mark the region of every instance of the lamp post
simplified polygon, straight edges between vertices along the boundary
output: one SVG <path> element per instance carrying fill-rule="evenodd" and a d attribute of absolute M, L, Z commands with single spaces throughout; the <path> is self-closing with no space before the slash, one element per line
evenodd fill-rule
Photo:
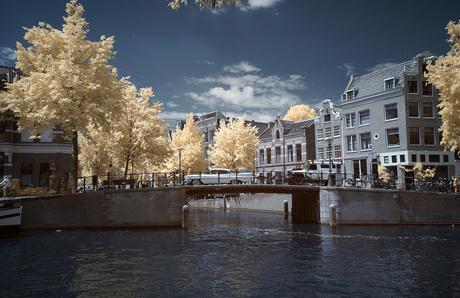
<path fill-rule="evenodd" d="M 179 146 L 178 150 L 179 162 L 179 185 L 181 185 L 181 152 L 182 150 Z"/>

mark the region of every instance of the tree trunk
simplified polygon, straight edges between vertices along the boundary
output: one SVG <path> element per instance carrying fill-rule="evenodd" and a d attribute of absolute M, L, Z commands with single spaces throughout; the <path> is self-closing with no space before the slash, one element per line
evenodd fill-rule
<path fill-rule="evenodd" d="M 125 166 L 124 178 L 126 179 L 128 174 L 128 170 L 129 166 L 130 158 L 127 158 Z"/>
<path fill-rule="evenodd" d="M 78 143 L 78 133 L 79 132 L 75 131 L 71 134 L 73 134 L 72 140 L 73 144 L 73 174 L 72 172 L 73 181 L 72 192 L 75 193 L 77 192 L 78 180 L 78 156 L 79 152 Z"/>

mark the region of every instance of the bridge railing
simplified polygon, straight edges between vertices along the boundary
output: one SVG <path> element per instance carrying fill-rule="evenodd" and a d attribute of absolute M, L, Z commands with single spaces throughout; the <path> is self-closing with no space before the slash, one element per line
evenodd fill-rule
<path fill-rule="evenodd" d="M 186 175 L 198 175 L 201 179 L 201 175 L 205 175 L 205 172 L 188 172 L 182 171 L 181 173 L 173 171 L 174 172 L 160 172 L 138 173 L 129 173 L 126 178 L 122 175 L 112 175 L 109 173 L 102 175 L 85 176 L 79 177 L 77 190 L 81 192 L 105 189 L 116 189 L 139 188 L 149 188 L 172 187 L 184 185 L 184 179 Z M 250 184 L 289 184 L 287 179 L 281 179 L 252 171 Z M 220 174 L 218 174 L 217 184 L 227 183 L 225 179 L 220 179 Z M 234 179 L 239 180 L 237 176 L 242 174 L 237 172 Z"/>
<path fill-rule="evenodd" d="M 205 175 L 205 172 L 184 172 L 173 171 L 171 172 L 160 172 L 138 173 L 129 173 L 126 178 L 122 175 L 111 174 L 87 176 L 78 177 L 78 192 L 101 190 L 104 189 L 116 189 L 139 188 L 151 188 L 172 187 L 184 185 L 184 179 L 186 175 L 198 175 L 201 179 L 201 175 Z M 288 175 L 283 176 L 282 174 L 272 175 L 266 173 L 264 174 L 253 171 L 249 184 L 277 184 L 286 185 L 293 184 Z M 226 180 L 222 179 L 221 180 L 218 174 L 217 184 L 227 184 Z M 235 173 L 235 179 L 239 181 L 238 176 L 243 173 Z"/>

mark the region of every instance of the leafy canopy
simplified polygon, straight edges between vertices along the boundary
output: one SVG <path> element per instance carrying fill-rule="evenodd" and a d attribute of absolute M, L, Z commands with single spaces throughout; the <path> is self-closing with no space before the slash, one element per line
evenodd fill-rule
<path fill-rule="evenodd" d="M 304 104 L 300 104 L 300 105 L 291 106 L 289 110 L 287 112 L 283 120 L 287 121 L 291 121 L 295 122 L 313 118 L 317 117 L 317 115 L 314 109 L 309 107 L 309 106 Z"/>
<path fill-rule="evenodd" d="M 24 38 L 31 46 L 25 48 L 21 43 L 17 42 L 17 48 L 18 61 L 15 66 L 27 75 L 12 84 L 8 85 L 7 107 L 19 117 L 19 129 L 32 128 L 32 133 L 37 135 L 45 130 L 60 125 L 65 132 L 74 132 L 85 129 L 90 120 L 94 123 L 101 124 L 108 113 L 116 113 L 121 105 L 121 91 L 123 86 L 117 79 L 117 69 L 107 64 L 114 56 L 113 46 L 114 38 L 102 36 L 100 41 L 94 42 L 86 40 L 88 22 L 82 17 L 84 8 L 73 0 L 67 4 L 67 17 L 63 18 L 65 22 L 61 30 L 54 29 L 51 25 L 42 22 L 30 29 L 24 28 L 26 32 Z"/>
<path fill-rule="evenodd" d="M 246 114 L 244 116 L 238 119 L 239 120 L 230 119 L 228 123 L 222 123 L 216 133 L 214 139 L 215 143 L 208 152 L 209 158 L 216 167 L 222 167 L 235 170 L 254 169 L 255 165 L 256 150 L 259 143 L 259 138 L 257 134 L 258 129 L 249 124 L 245 125 Z"/>
<path fill-rule="evenodd" d="M 199 172 L 207 168 L 207 161 L 203 159 L 205 150 L 203 134 L 200 131 L 194 121 L 193 113 L 190 113 L 187 117 L 186 123 L 182 130 L 178 126 L 171 136 L 171 146 L 173 153 L 173 155 L 170 160 L 170 168 L 179 169 L 179 147 L 181 150 L 181 168 L 186 174 L 188 171 L 195 172 Z"/>
<path fill-rule="evenodd" d="M 442 133 L 442 144 L 452 151 L 458 151 L 460 144 L 460 113 L 457 112 L 460 105 L 460 23 L 455 24 L 451 20 L 446 28 L 450 37 L 448 41 L 451 45 L 451 49 L 445 56 L 441 56 L 434 62 L 430 62 L 427 68 L 426 76 L 429 82 L 436 86 L 440 93 L 439 113 L 442 118 L 442 123 L 440 130 Z"/>

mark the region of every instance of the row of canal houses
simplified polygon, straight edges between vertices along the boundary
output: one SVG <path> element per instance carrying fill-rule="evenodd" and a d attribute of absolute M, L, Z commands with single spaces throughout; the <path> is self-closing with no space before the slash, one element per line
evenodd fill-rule
<path fill-rule="evenodd" d="M 284 121 L 279 117 L 268 123 L 248 121 L 251 125 L 258 127 L 260 142 L 257 151 L 256 172 L 265 175 L 283 174 L 292 169 L 302 167 L 308 160 L 327 163 L 331 161 L 341 163 L 347 177 L 376 175 L 378 166 L 382 165 L 397 175 L 400 182 L 403 186 L 410 174 L 403 171 L 399 165 L 409 168 L 420 162 L 426 167 L 436 167 L 437 176 L 447 178 L 457 176 L 455 154 L 445 150 L 440 143 L 441 135 L 438 130 L 441 124 L 441 120 L 437 112 L 438 96 L 436 88 L 427 82 L 424 74 L 428 60 L 437 59 L 432 53 L 424 52 L 409 61 L 357 77 L 352 76 L 337 104 L 330 100 L 324 100 L 318 110 L 316 118 L 297 122 Z M 59 178 L 72 171 L 72 144 L 63 140 L 61 131 L 55 131 L 50 138 L 44 135 L 39 139 L 30 139 L 30 133 L 18 131 L 16 121 L 11 113 L 5 113 L 0 124 L 0 177 L 7 176 L 21 179 L 21 185 L 47 186 L 51 176 Z M 210 145 L 221 122 L 229 119 L 219 111 L 195 117 L 195 121 L 203 134 L 206 145 Z M 0 78 L 12 79 L 21 75 L 12 67 L 0 67 Z"/>
<path fill-rule="evenodd" d="M 271 123 L 247 122 L 259 128 L 260 143 L 257 150 L 256 172 L 266 175 L 284 174 L 288 171 L 302 166 L 309 161 L 341 163 L 347 177 L 378 176 L 378 165 L 385 166 L 388 172 L 397 175 L 399 183 L 403 186 L 411 181 L 413 173 L 404 171 L 400 166 L 410 169 L 419 161 L 425 167 L 436 168 L 436 177 L 450 178 L 456 175 L 456 160 L 453 152 L 445 151 L 441 143 L 442 136 L 438 129 L 441 125 L 441 119 L 438 113 L 438 92 L 426 79 L 424 75 L 428 61 L 437 58 L 429 52 L 423 52 L 409 61 L 357 77 L 352 76 L 342 95 L 338 105 L 328 99 L 322 102 L 315 118 L 297 122 L 283 121 L 279 116 Z M 220 111 L 197 117 L 196 122 L 205 136 L 205 144 L 210 144 L 220 121 L 225 121 L 226 117 Z"/>

